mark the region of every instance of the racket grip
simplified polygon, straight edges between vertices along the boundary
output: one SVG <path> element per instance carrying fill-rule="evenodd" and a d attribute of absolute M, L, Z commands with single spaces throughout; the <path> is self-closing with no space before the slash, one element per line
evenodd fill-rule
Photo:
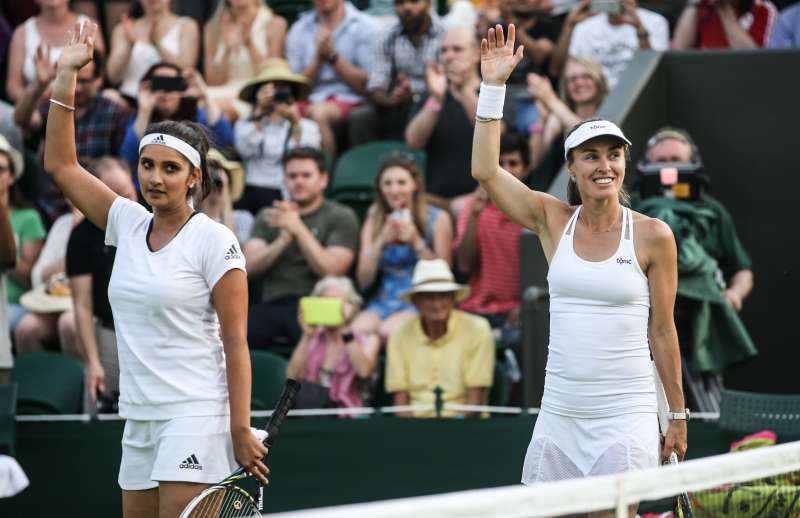
<path fill-rule="evenodd" d="M 273 412 L 270 417 L 266 427 L 267 436 L 264 440 L 264 444 L 268 447 L 271 447 L 277 436 L 280 428 L 285 418 L 292 407 L 296 396 L 301 387 L 300 383 L 293 379 L 287 379 L 285 383 L 283 392 Z"/>

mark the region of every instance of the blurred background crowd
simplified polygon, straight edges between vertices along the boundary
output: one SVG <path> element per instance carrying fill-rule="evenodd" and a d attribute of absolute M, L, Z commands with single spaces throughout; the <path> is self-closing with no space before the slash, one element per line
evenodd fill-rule
<path fill-rule="evenodd" d="M 17 254 L 0 254 L 5 266 L 0 341 L 0 383 L 7 379 L 15 358 L 37 351 L 59 351 L 80 359 L 86 368 L 87 408 L 97 398 L 112 405 L 118 386 L 113 318 L 106 293 L 115 251 L 104 244 L 104 233 L 70 207 L 42 170 L 41 156 L 50 87 L 59 53 L 74 25 L 92 19 L 102 28 L 93 61 L 80 71 L 75 100 L 77 154 L 84 165 L 120 195 L 139 200 L 137 174 L 138 142 L 149 123 L 170 119 L 196 121 L 206 128 L 214 148 L 207 158 L 215 184 L 211 195 L 195 207 L 234 230 L 246 259 L 251 292 L 248 338 L 250 348 L 282 356 L 287 375 L 308 381 L 301 404 L 308 407 L 356 407 L 376 403 L 429 404 L 437 397 L 457 404 L 518 403 L 520 324 L 520 228 L 501 213 L 470 176 L 470 152 L 479 84 L 479 38 L 491 25 L 515 23 L 525 57 L 507 85 L 500 164 L 534 189 L 547 190 L 563 165 L 563 137 L 577 122 L 595 116 L 638 50 L 800 48 L 800 3 L 759 0 L 267 0 L 37 0 L 30 2 L 2 0 L 0 4 L 0 65 L 4 95 L 0 103 L 0 248 Z M 697 211 L 683 217 L 703 220 L 707 232 L 697 238 L 715 265 L 712 286 L 735 320 L 754 284 L 750 259 L 723 204 L 708 195 L 690 200 Z M 700 169 L 700 151 L 685 128 L 662 128 L 648 140 L 644 165 L 670 163 L 678 175 Z M 745 331 L 735 326 L 734 355 L 738 361 L 756 353 Z M 655 216 L 674 209 L 635 194 L 633 206 Z M 500 377 L 518 388 L 499 400 L 490 396 Z M 696 320 L 699 306 L 686 303 L 678 310 L 685 323 Z M 692 325 L 683 328 L 682 343 L 692 344 Z"/>

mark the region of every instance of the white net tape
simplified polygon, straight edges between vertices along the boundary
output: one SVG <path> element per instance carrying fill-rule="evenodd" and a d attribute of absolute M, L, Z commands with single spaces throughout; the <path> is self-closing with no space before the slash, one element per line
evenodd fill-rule
<path fill-rule="evenodd" d="M 609 509 L 624 510 L 628 504 L 671 497 L 680 493 L 703 490 L 718 486 L 773 476 L 800 470 L 800 441 L 787 444 L 704 458 L 638 472 L 548 483 L 530 487 L 514 486 L 449 493 L 441 495 L 401 499 L 270 515 L 283 518 L 351 518 L 355 516 L 378 518 L 424 517 L 429 518 L 524 518 L 551 517 Z"/>

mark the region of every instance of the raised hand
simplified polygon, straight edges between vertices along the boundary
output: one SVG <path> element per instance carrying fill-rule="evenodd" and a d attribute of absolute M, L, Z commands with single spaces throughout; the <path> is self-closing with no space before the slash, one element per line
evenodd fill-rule
<path fill-rule="evenodd" d="M 508 39 L 504 38 L 503 27 L 499 24 L 488 30 L 487 37 L 481 41 L 481 72 L 483 80 L 487 85 L 503 86 L 513 70 L 523 57 L 524 47 L 520 45 L 514 53 L 515 29 L 514 24 L 508 25 Z"/>
<path fill-rule="evenodd" d="M 441 66 L 433 63 L 429 63 L 426 68 L 426 84 L 430 95 L 439 102 L 443 102 L 447 89 L 447 78 Z"/>
<path fill-rule="evenodd" d="M 527 78 L 528 90 L 531 95 L 535 97 L 537 101 L 541 101 L 545 106 L 549 106 L 550 103 L 556 96 L 549 79 L 534 73 L 528 73 Z"/>
<path fill-rule="evenodd" d="M 619 19 L 624 23 L 634 26 L 638 30 L 645 29 L 640 19 L 636 10 L 636 2 L 633 0 L 622 0 L 622 11 Z"/>
<path fill-rule="evenodd" d="M 594 15 L 593 14 L 590 8 L 590 0 L 580 0 L 571 10 L 566 18 L 565 23 L 572 27 L 584 20 Z"/>
<path fill-rule="evenodd" d="M 241 46 L 242 42 L 239 32 L 239 26 L 233 21 L 228 13 L 225 13 L 222 18 L 221 25 L 222 38 L 226 48 L 231 49 L 235 49 Z"/>
<path fill-rule="evenodd" d="M 50 54 L 51 48 L 43 42 L 37 48 L 34 58 L 34 62 L 36 81 L 41 87 L 46 87 L 54 79 L 56 70 L 55 66 L 50 59 Z"/>
<path fill-rule="evenodd" d="M 121 19 L 119 23 L 122 28 L 123 33 L 130 44 L 134 44 L 138 38 L 135 23 L 136 22 L 127 15 L 128 14 L 123 14 Z"/>
<path fill-rule="evenodd" d="M 93 57 L 94 45 L 94 40 L 97 30 L 97 24 L 90 22 L 84 23 L 77 23 L 74 28 L 69 34 L 68 42 L 63 49 L 58 61 L 57 70 L 68 70 L 77 71 L 91 61 Z"/>
<path fill-rule="evenodd" d="M 201 99 L 206 98 L 207 86 L 201 74 L 195 68 L 188 68 L 183 70 L 182 74 L 187 83 L 187 90 L 183 91 L 183 96 Z"/>

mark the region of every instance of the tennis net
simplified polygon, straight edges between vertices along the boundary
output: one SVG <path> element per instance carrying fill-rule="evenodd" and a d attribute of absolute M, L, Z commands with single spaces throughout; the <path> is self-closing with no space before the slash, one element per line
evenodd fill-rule
<path fill-rule="evenodd" d="M 373 518 L 423 517 L 428 518 L 520 518 L 584 516 L 588 513 L 606 512 L 605 516 L 627 517 L 629 506 L 638 505 L 639 516 L 649 518 L 674 516 L 699 518 L 730 517 L 800 518 L 800 441 L 709 457 L 637 472 L 556 482 L 529 487 L 518 486 L 484 489 L 278 514 L 282 518 L 350 518 L 354 516 L 366 516 Z M 683 496 L 689 501 L 681 504 Z"/>

